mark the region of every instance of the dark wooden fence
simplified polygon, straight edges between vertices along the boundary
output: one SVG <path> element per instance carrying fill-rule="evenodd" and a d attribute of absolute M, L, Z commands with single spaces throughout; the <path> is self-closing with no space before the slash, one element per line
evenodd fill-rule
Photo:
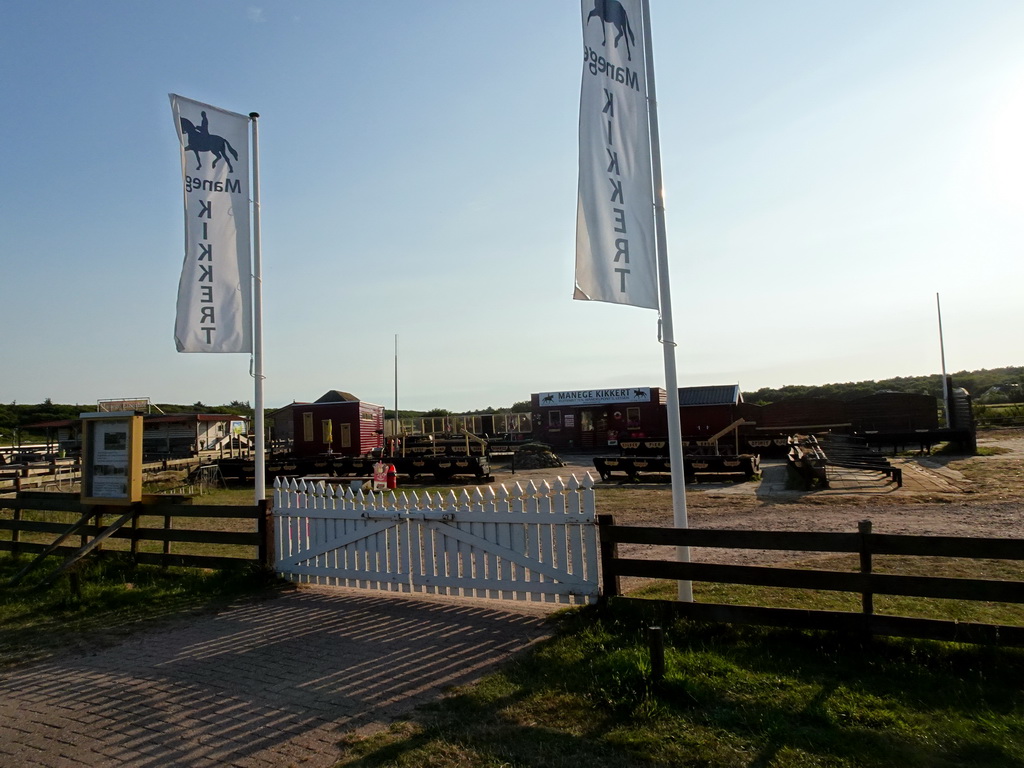
<path fill-rule="evenodd" d="M 852 612 L 666 601 L 673 611 L 696 620 L 823 630 L 989 644 L 1024 646 L 1024 627 L 874 614 L 874 594 L 1024 604 L 1024 582 L 874 573 L 873 556 L 893 555 L 1008 560 L 1024 561 L 1024 541 L 1017 539 L 875 534 L 869 521 L 861 522 L 857 533 L 759 531 L 618 526 L 610 515 L 599 515 L 603 597 L 619 597 L 619 578 L 624 576 L 859 593 L 862 611 Z M 859 554 L 859 571 L 849 572 L 764 566 L 749 566 L 625 558 L 618 555 L 618 544 L 636 544 Z"/>
<path fill-rule="evenodd" d="M 142 502 L 127 506 L 82 504 L 77 494 L 23 492 L 14 498 L 0 498 L 0 552 L 40 555 L 49 554 L 73 557 L 87 547 L 99 554 L 129 554 L 139 563 L 172 566 L 222 568 L 248 562 L 272 564 L 273 557 L 269 515 L 266 504 L 247 506 L 219 506 L 185 503 L 173 497 L 147 496 Z"/>

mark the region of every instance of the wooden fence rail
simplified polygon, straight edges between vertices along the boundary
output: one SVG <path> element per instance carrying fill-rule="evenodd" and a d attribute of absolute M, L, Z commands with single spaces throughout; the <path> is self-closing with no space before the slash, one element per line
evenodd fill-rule
<path fill-rule="evenodd" d="M 130 542 L 128 547 L 114 545 L 98 551 L 99 555 L 128 554 L 139 563 L 167 566 L 222 568 L 249 562 L 272 563 L 272 536 L 266 504 L 246 506 L 192 505 L 170 497 L 150 496 L 133 506 L 83 505 L 77 494 L 22 492 L 15 498 L 0 498 L 0 553 L 73 556 L 99 537 Z M 78 524 L 62 521 L 46 513 L 69 513 L 78 518 Z M 110 525 L 129 511 L 133 513 L 127 523 L 113 530 Z M 147 551 L 146 542 L 159 544 L 160 551 Z M 203 551 L 214 544 L 215 553 Z"/>
<path fill-rule="evenodd" d="M 604 598 L 620 596 L 619 578 L 624 576 L 847 592 L 861 594 L 861 613 L 716 604 L 671 602 L 672 609 L 692 619 L 810 629 L 820 629 L 965 642 L 1024 646 L 1024 627 L 878 615 L 874 613 L 874 595 L 886 595 L 1024 604 L 1024 582 L 873 573 L 873 556 L 890 555 L 1009 560 L 1024 560 L 1024 541 L 1019 539 L 873 534 L 870 521 L 861 522 L 857 533 L 754 531 L 710 529 L 673 529 L 616 525 L 611 515 L 599 515 L 598 519 L 601 545 L 602 591 Z M 850 572 L 765 566 L 746 566 L 619 557 L 618 544 L 637 544 L 859 554 L 860 571 Z"/>

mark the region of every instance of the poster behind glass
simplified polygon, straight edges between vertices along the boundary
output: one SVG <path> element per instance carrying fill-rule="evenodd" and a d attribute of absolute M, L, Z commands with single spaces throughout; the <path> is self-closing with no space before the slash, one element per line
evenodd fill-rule
<path fill-rule="evenodd" d="M 129 435 L 130 421 L 112 420 L 110 421 L 98 421 L 94 426 L 91 456 L 92 470 L 92 481 L 91 496 L 115 499 L 129 497 Z"/>

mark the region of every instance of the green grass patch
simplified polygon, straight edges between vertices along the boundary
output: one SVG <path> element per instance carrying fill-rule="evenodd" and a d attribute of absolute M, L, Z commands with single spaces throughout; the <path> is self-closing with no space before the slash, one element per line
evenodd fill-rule
<path fill-rule="evenodd" d="M 942 457 L 961 457 L 968 456 L 989 457 L 1002 455 L 1012 453 L 1010 449 L 999 446 L 976 446 L 973 453 L 965 452 L 962 446 L 956 443 L 941 442 L 932 450 L 930 455 Z"/>
<path fill-rule="evenodd" d="M 996 456 L 1011 453 L 1010 449 L 998 446 L 977 446 L 973 455 L 982 457 L 989 456 Z"/>
<path fill-rule="evenodd" d="M 370 737 L 348 736 L 341 766 L 368 768 L 498 766 L 590 767 L 667 766 L 712 768 L 767 767 L 890 768 L 999 768 L 1024 765 L 1024 652 L 882 638 L 864 645 L 832 634 L 707 625 L 678 620 L 666 626 L 666 677 L 660 685 L 652 684 L 644 628 L 660 618 L 645 604 L 617 602 L 603 619 L 592 609 L 577 610 L 563 617 L 558 635 L 475 686 L 460 691 L 411 720 Z"/>
<path fill-rule="evenodd" d="M 698 602 L 818 610 L 861 612 L 861 599 L 858 593 L 696 582 L 693 586 L 694 597 Z M 893 596 L 876 594 L 873 599 L 875 614 L 969 622 L 1024 626 L 1024 605 L 981 601 L 954 600 Z M 929 557 L 876 556 L 873 560 L 873 572 L 917 576 L 935 576 L 1003 581 L 1024 581 L 1024 561 L 976 560 Z M 786 565 L 791 568 L 854 572 L 860 567 L 858 555 L 832 555 Z M 677 591 L 676 581 L 653 580 L 644 586 L 630 593 L 631 597 L 658 600 L 675 600 Z"/>
<path fill-rule="evenodd" d="M 345 758 L 338 766 L 369 768 L 543 766 L 670 766 L 712 768 L 825 768 L 995 768 L 1024 766 L 1024 651 L 901 639 L 852 640 L 836 633 L 789 631 L 665 619 L 657 603 L 617 601 L 603 617 L 592 607 L 563 614 L 557 637 L 491 676 L 386 731 L 367 737 L 353 735 L 344 740 Z M 694 583 L 697 601 L 859 612 L 860 595 L 833 592 Z M 876 613 L 1024 625 L 1024 608 L 1016 605 L 875 596 Z M 1024 563 L 885 556 L 874 559 L 877 572 L 1011 580 L 1024 580 Z M 652 683 L 645 628 L 656 623 L 666 627 L 666 678 L 659 684 Z M 857 556 L 831 554 L 787 566 L 831 570 L 857 570 Z M 660 581 L 631 592 L 631 597 L 674 600 L 677 583 Z"/>
<path fill-rule="evenodd" d="M 48 585 L 41 584 L 64 560 L 48 557 L 12 588 L 10 581 L 32 559 L 28 557 L 0 557 L 0 667 L 41 657 L 63 648 L 86 649 L 94 645 L 113 642 L 146 623 L 190 612 L 205 610 L 244 595 L 263 592 L 280 584 L 272 572 L 254 564 L 241 564 L 238 568 L 215 571 L 134 565 L 127 556 L 116 554 L 102 559 L 88 558 Z"/>
<path fill-rule="evenodd" d="M 254 489 L 251 487 L 216 488 L 208 490 L 201 495 L 193 496 L 193 503 L 205 505 L 240 506 L 255 505 Z M 268 486 L 267 491 L 268 498 L 272 498 L 273 489 Z"/>

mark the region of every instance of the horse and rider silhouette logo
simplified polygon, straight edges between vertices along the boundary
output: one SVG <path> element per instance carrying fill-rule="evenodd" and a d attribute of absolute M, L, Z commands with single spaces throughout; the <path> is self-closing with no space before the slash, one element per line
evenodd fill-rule
<path fill-rule="evenodd" d="M 612 24 L 617 32 L 612 45 L 617 49 L 620 40 L 624 39 L 627 52 L 627 59 L 631 61 L 631 45 L 635 45 L 635 38 L 626 10 L 618 0 L 595 0 L 593 9 L 588 16 L 585 24 L 589 25 L 591 19 L 597 17 L 601 22 L 603 38 L 602 45 L 607 46 L 606 24 Z"/>
<path fill-rule="evenodd" d="M 196 157 L 198 171 L 202 166 L 199 152 L 213 152 L 213 160 L 211 168 L 215 168 L 219 159 L 223 159 L 227 163 L 229 171 L 233 173 L 233 167 L 228 157 L 227 152 L 237 161 L 239 157 L 237 153 L 227 140 L 221 136 L 210 133 L 207 115 L 205 109 L 201 114 L 201 123 L 198 127 L 186 118 L 181 117 L 180 122 L 182 134 L 187 136 L 187 141 L 184 152 L 192 151 Z"/>

